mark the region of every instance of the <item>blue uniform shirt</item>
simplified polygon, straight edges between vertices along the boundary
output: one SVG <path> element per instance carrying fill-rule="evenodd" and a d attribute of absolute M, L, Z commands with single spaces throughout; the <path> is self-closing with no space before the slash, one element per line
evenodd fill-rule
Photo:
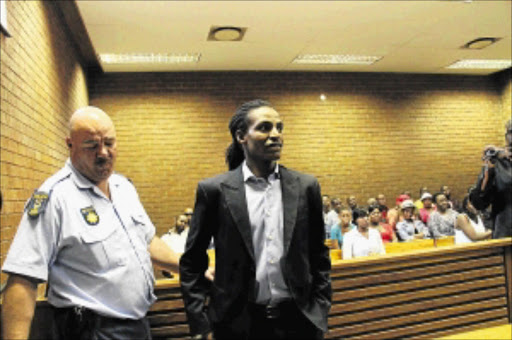
<path fill-rule="evenodd" d="M 144 209 L 134 187 L 125 177 L 115 174 L 111 175 L 108 181 L 111 197 L 111 201 L 92 183 L 78 172 L 68 159 L 64 168 L 48 179 L 38 191 L 48 193 L 49 197 L 45 208 L 37 217 L 29 217 L 30 205 L 24 214 L 2 269 L 6 273 L 18 274 L 34 278 L 40 281 L 48 281 L 49 287 L 48 302 L 56 307 L 83 306 L 105 316 L 121 318 L 138 319 L 145 316 L 149 308 L 156 298 L 153 293 L 154 277 L 148 246 L 155 234 L 155 228 Z"/>

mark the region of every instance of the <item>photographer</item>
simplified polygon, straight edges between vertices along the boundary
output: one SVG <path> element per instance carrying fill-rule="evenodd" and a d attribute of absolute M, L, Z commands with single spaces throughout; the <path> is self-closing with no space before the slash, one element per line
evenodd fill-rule
<path fill-rule="evenodd" d="M 484 150 L 484 155 L 482 158 L 484 165 L 475 187 L 470 194 L 470 199 L 473 206 L 479 210 L 483 210 L 492 205 L 491 217 L 493 224 L 493 238 L 512 237 L 512 120 L 509 120 L 506 125 L 506 130 L 505 134 L 506 144 L 505 148 L 500 148 L 493 146 L 487 146 Z"/>

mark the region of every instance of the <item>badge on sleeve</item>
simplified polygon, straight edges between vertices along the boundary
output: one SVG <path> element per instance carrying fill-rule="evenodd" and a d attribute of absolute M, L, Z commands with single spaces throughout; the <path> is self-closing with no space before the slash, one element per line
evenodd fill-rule
<path fill-rule="evenodd" d="M 92 225 L 97 225 L 99 222 L 99 216 L 95 210 L 93 206 L 88 206 L 90 207 L 82 208 L 81 211 L 82 215 L 84 218 L 87 224 Z"/>
<path fill-rule="evenodd" d="M 30 218 L 37 218 L 40 214 L 44 212 L 46 208 L 49 196 L 47 192 L 36 191 L 32 196 L 27 206 L 27 213 Z"/>

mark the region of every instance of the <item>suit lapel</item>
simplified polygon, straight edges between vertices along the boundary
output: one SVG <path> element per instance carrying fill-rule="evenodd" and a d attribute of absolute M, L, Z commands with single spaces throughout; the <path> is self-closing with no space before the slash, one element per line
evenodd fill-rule
<path fill-rule="evenodd" d="M 243 180 L 242 166 L 240 166 L 234 171 L 234 175 L 228 177 L 225 181 L 221 183 L 221 189 L 226 199 L 226 203 L 245 244 L 253 260 L 255 260 L 251 229 L 245 194 L 245 186 Z"/>
<path fill-rule="evenodd" d="M 298 178 L 294 176 L 284 167 L 280 166 L 281 182 L 282 189 L 283 211 L 284 216 L 283 219 L 284 223 L 283 238 L 284 254 L 287 254 L 288 250 L 296 223 L 299 194 L 299 189 Z"/>

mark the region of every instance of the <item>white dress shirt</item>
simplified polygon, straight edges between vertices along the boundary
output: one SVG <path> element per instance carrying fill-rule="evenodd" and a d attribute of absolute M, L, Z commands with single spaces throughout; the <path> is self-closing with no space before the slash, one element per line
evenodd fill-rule
<path fill-rule="evenodd" d="M 245 183 L 246 199 L 251 227 L 253 245 L 256 263 L 256 303 L 263 304 L 274 303 L 289 298 L 290 293 L 283 276 L 281 268 L 281 259 L 283 255 L 283 208 L 281 183 L 277 164 L 273 173 L 267 179 L 255 177 L 244 160 L 242 169 Z"/>

